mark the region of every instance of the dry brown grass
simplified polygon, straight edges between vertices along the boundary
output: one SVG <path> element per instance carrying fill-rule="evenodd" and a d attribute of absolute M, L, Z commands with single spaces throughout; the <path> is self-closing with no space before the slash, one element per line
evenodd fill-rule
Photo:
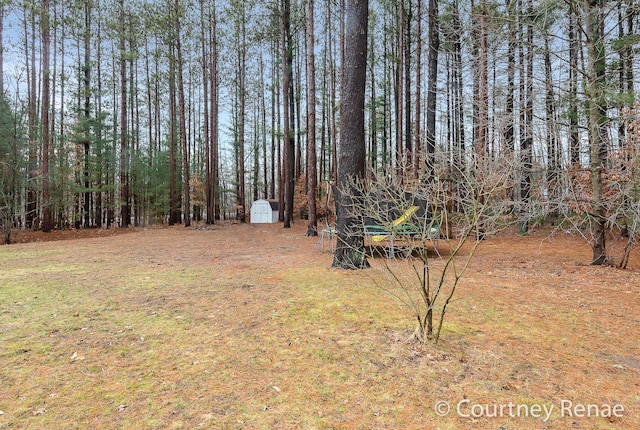
<path fill-rule="evenodd" d="M 408 342 L 414 326 L 405 310 L 385 292 L 373 286 L 374 272 L 330 270 L 331 257 L 316 250 L 316 238 L 304 238 L 305 226 L 299 222 L 289 231 L 277 225 L 220 225 L 213 230 L 167 229 L 143 230 L 117 236 L 13 245 L 0 249 L 0 428 L 19 429 L 123 428 L 354 429 L 633 429 L 640 428 L 640 347 L 639 337 L 640 271 L 578 265 L 589 260 L 589 248 L 578 239 L 567 236 L 544 241 L 542 235 L 523 238 L 507 234 L 484 242 L 450 309 L 439 348 Z M 472 404 L 555 406 L 550 421 L 531 417 L 459 417 L 454 408 L 465 398 Z M 624 417 L 567 417 L 558 410 L 563 399 L 579 404 L 624 405 Z M 439 400 L 450 402 L 453 411 L 441 418 L 433 409 Z"/>

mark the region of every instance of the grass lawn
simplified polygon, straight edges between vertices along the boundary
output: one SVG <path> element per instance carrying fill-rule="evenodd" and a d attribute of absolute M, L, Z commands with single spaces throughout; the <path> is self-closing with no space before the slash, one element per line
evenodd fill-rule
<path fill-rule="evenodd" d="M 578 238 L 504 235 L 483 242 L 448 313 L 440 345 L 420 345 L 410 340 L 415 325 L 408 311 L 374 283 L 379 275 L 376 267 L 362 271 L 331 270 L 331 256 L 316 249 L 316 238 L 304 237 L 305 227 L 300 221 L 289 231 L 278 225 L 217 225 L 212 229 L 158 228 L 105 237 L 26 243 L 0 247 L 0 429 L 468 429 L 640 429 L 640 270 L 584 266 L 590 251 Z"/>

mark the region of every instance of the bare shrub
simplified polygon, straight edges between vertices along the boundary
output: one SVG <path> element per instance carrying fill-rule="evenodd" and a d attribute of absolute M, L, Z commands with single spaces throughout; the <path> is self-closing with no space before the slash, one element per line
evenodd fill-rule
<path fill-rule="evenodd" d="M 448 307 L 453 301 L 456 290 L 478 247 L 487 236 L 508 225 L 514 219 L 510 189 L 513 185 L 514 171 L 513 157 L 499 159 L 481 160 L 466 168 L 448 167 L 437 171 L 436 176 L 429 181 L 399 180 L 372 174 L 366 183 L 351 184 L 350 189 L 357 190 L 350 195 L 349 215 L 357 219 L 356 227 L 350 234 L 364 236 L 370 244 L 364 247 L 364 252 L 373 269 L 369 274 L 377 286 L 395 297 L 416 323 L 414 336 L 419 342 L 439 341 Z"/>

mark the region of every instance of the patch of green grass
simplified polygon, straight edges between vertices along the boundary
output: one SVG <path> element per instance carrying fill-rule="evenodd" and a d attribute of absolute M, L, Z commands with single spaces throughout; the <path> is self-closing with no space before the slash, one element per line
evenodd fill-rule
<path fill-rule="evenodd" d="M 22 248 L 18 249 L 12 246 L 0 246 L 0 262 L 8 264 L 15 263 L 24 263 L 37 261 L 52 256 L 61 255 L 64 251 L 60 249 L 39 249 L 31 247 L 27 249 Z"/>

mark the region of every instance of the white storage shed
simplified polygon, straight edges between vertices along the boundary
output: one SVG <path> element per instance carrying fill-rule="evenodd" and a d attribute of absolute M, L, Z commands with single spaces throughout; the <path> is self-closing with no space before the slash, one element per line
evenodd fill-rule
<path fill-rule="evenodd" d="M 264 199 L 260 199 L 255 201 L 254 201 L 251 207 L 250 222 L 253 223 L 274 223 L 278 222 L 278 202 Z"/>

